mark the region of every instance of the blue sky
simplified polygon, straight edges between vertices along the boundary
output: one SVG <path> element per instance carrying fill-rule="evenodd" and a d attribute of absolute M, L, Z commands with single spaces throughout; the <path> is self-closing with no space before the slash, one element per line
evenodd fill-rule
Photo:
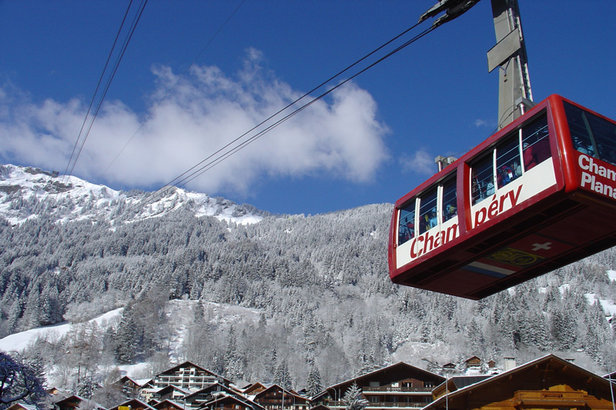
<path fill-rule="evenodd" d="M 74 169 L 74 175 L 118 189 L 158 189 L 218 149 L 320 83 L 412 25 L 436 0 L 337 1 L 255 0 L 173 1 L 149 0 Z M 487 73 L 486 53 L 495 43 L 490 1 L 484 0 L 465 14 L 383 61 L 186 185 L 186 189 L 221 196 L 271 212 L 316 214 L 374 203 L 393 202 L 434 173 L 435 155 L 460 155 L 487 138 L 496 128 L 498 73 Z M 0 1 L 0 162 L 64 171 L 128 1 Z M 535 102 L 555 92 L 616 119 L 616 25 L 616 2 L 609 0 L 519 0 Z M 428 22 L 402 39 L 406 40 L 432 23 Z"/>

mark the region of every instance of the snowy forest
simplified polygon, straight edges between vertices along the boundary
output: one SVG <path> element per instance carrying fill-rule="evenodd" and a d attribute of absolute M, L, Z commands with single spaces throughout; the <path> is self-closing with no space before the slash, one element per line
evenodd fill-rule
<path fill-rule="evenodd" d="M 613 318 L 599 301 L 616 301 L 616 283 L 607 273 L 616 267 L 616 252 L 611 249 L 480 301 L 472 301 L 391 284 L 387 268 L 387 241 L 391 204 L 378 204 L 321 215 L 273 215 L 220 200 L 207 199 L 223 210 L 233 205 L 235 216 L 257 215 L 258 222 L 244 223 L 196 212 L 204 200 L 181 196 L 179 189 L 167 193 L 117 192 L 99 187 L 78 195 L 76 182 L 63 183 L 52 174 L 2 165 L 0 175 L 0 337 L 32 328 L 64 322 L 84 323 L 60 339 L 39 339 L 20 354 L 44 373 L 47 380 L 85 395 L 118 375 L 116 366 L 148 362 L 146 377 L 186 359 L 237 382 L 278 382 L 285 386 L 312 391 L 347 379 L 357 374 L 400 361 L 433 371 L 446 363 L 458 363 L 474 355 L 498 362 L 509 356 L 523 362 L 550 353 L 576 359 L 576 363 L 603 374 L 616 367 L 616 343 Z M 87 320 L 121 307 L 120 319 L 108 326 L 86 325 Z M 140 212 L 164 201 L 168 205 L 156 217 L 140 218 Z M 220 314 L 220 306 L 234 308 L 229 315 Z"/>

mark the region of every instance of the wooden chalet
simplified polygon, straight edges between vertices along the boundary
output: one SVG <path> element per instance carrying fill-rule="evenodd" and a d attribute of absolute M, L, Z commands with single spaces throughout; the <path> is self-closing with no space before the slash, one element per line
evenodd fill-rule
<path fill-rule="evenodd" d="M 152 380 L 151 384 L 154 388 L 159 389 L 171 385 L 187 390 L 194 391 L 202 389 L 211 384 L 218 383 L 228 385 L 232 384 L 229 380 L 195 364 L 187 361 L 160 373 Z"/>
<path fill-rule="evenodd" d="M 442 366 L 442 372 L 447 373 L 453 373 L 457 371 L 457 367 L 456 364 L 449 362 Z"/>
<path fill-rule="evenodd" d="M 230 387 L 219 383 L 215 383 L 188 395 L 183 398 L 186 408 L 196 409 L 201 407 L 206 403 L 210 402 L 216 398 L 222 396 L 234 396 L 243 399 L 241 393 Z"/>
<path fill-rule="evenodd" d="M 251 384 L 243 388 L 242 392 L 246 395 L 255 395 L 258 393 L 267 389 L 267 387 L 261 383 L 257 382 L 252 384 Z"/>
<path fill-rule="evenodd" d="M 24 404 L 26 403 L 16 402 L 18 403 L 14 403 L 7 407 L 7 410 L 37 410 L 37 406 L 32 404 Z"/>
<path fill-rule="evenodd" d="M 448 409 L 488 409 L 492 410 L 537 409 L 613 409 L 609 381 L 554 355 L 549 355 L 508 371 L 456 390 L 456 384 L 448 384 L 448 395 L 443 388 L 435 390 L 435 400 L 424 408 L 425 410 Z"/>
<path fill-rule="evenodd" d="M 183 403 L 179 403 L 172 400 L 166 399 L 151 406 L 158 410 L 172 410 L 185 409 L 185 407 Z"/>
<path fill-rule="evenodd" d="M 393 408 L 400 409 L 419 409 L 425 406 L 433 400 L 432 391 L 435 387 L 444 382 L 445 378 L 422 369 L 400 362 L 327 388 L 313 399 L 314 406 L 320 404 L 333 409 L 344 409 L 346 405 L 343 400 L 345 393 L 354 383 L 362 390 L 362 394 L 368 402 L 367 410 L 389 409 Z"/>
<path fill-rule="evenodd" d="M 77 395 L 70 396 L 55 402 L 54 404 L 54 408 L 60 410 L 71 410 L 76 409 L 82 406 L 86 403 L 88 403 L 88 408 L 95 409 L 104 409 L 104 407 L 96 403 L 81 397 Z"/>
<path fill-rule="evenodd" d="M 452 392 L 487 379 L 493 376 L 490 375 L 480 375 L 475 376 L 454 376 L 449 378 L 443 383 L 435 388 L 432 392 L 433 397 L 439 397 Z"/>
<path fill-rule="evenodd" d="M 133 397 L 138 395 L 142 387 L 143 386 L 133 379 L 127 376 L 125 376 L 113 383 L 114 386 L 121 390 L 123 394 L 127 397 Z"/>
<path fill-rule="evenodd" d="M 238 396 L 223 395 L 217 397 L 210 401 L 206 403 L 204 403 L 200 409 L 213 410 L 263 410 L 265 409 L 254 402 L 245 398 Z"/>
<path fill-rule="evenodd" d="M 482 364 L 482 360 L 478 357 L 476 356 L 472 356 L 472 357 L 466 360 L 464 364 L 465 364 L 465 369 L 467 372 L 472 371 L 477 371 L 477 372 L 481 371 Z"/>
<path fill-rule="evenodd" d="M 310 406 L 310 400 L 294 392 L 285 389 L 275 384 L 258 393 L 251 399 L 256 403 L 263 407 L 265 409 L 284 409 L 307 410 Z"/>
<path fill-rule="evenodd" d="M 126 409 L 135 410 L 146 410 L 155 409 L 155 408 L 137 399 L 132 399 L 122 403 L 117 406 L 109 408 L 108 410 L 128 410 Z"/>
<path fill-rule="evenodd" d="M 184 399 L 188 395 L 192 393 L 189 390 L 183 389 L 174 385 L 169 385 L 167 386 L 155 391 L 152 391 L 149 397 L 148 403 L 152 400 L 158 402 L 166 400 L 175 400 L 175 401 Z"/>

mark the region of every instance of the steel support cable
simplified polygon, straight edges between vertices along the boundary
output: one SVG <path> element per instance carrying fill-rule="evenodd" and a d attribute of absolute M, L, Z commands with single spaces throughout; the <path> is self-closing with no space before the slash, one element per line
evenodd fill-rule
<path fill-rule="evenodd" d="M 195 58 L 197 61 L 201 56 L 209 47 L 217 37 L 218 35 L 235 15 L 243 5 L 246 0 L 241 0 L 240 2 L 232 12 L 226 19 L 218 28 L 206 43 L 203 48 L 199 52 Z"/>
<path fill-rule="evenodd" d="M 193 63 L 197 61 L 201 56 L 209 47 L 211 44 L 222 31 L 224 28 L 235 15 L 243 5 L 246 0 L 241 0 L 240 2 L 226 19 L 218 28 L 212 35 L 201 50 L 194 59 Z M 144 123 L 141 123 L 128 140 L 124 143 L 122 147 L 113 159 L 109 163 L 105 169 L 105 173 L 107 172 L 123 153 L 128 146 L 133 140 L 137 135 L 140 130 L 144 127 Z"/>
<path fill-rule="evenodd" d="M 335 86 L 319 95 L 308 102 L 262 130 L 233 148 L 208 162 L 188 175 L 177 181 L 178 184 L 185 184 L 190 182 L 229 157 L 281 124 L 332 92 L 355 78 L 384 60 L 420 39 L 437 28 L 432 26 L 425 30 L 377 60 L 341 82 Z M 214 155 L 214 154 L 199 163 L 201 164 Z M 161 190 L 171 185 L 169 183 L 161 188 Z M 188 174 L 189 170 L 182 175 Z M 216 152 L 221 152 L 222 148 Z M 195 165 L 191 170 L 197 167 Z M 226 147 L 232 143 L 228 143 Z"/>
<path fill-rule="evenodd" d="M 110 87 L 111 83 L 117 72 L 120 63 L 125 53 L 139 21 L 147 4 L 148 0 L 143 0 L 139 9 L 133 21 L 126 39 L 125 40 L 119 55 L 115 62 L 113 70 L 107 81 L 101 97 L 93 114 L 90 120 L 89 125 L 75 157 L 73 164 L 70 168 L 68 174 L 72 174 L 75 166 L 93 126 L 95 120 Z"/>
<path fill-rule="evenodd" d="M 112 45 L 101 73 L 97 84 L 93 94 L 85 116 L 80 129 L 67 164 L 64 174 L 67 175 L 69 168 L 74 156 L 83 132 L 84 128 L 93 105 L 97 94 L 112 56 L 123 27 L 130 10 L 132 4 L 132 0 L 130 0 L 129 4 L 124 14 L 123 18 Z"/>
<path fill-rule="evenodd" d="M 191 176 L 200 171 L 205 167 L 208 167 L 209 163 L 200 168 L 196 172 L 191 172 L 215 156 L 277 116 L 285 111 L 341 75 L 400 38 L 421 24 L 423 22 L 418 22 L 362 57 L 330 77 L 271 115 L 250 129 L 228 143 L 170 181 L 162 187 L 160 189 L 187 182 L 192 180 Z M 307 104 L 284 118 L 286 119 L 316 101 L 314 99 Z M 322 98 L 338 87 L 343 84 L 341 83 L 334 88 L 316 98 Z M 344 81 L 345 83 L 365 71 L 364 69 L 352 77 Z M 256 134 L 259 135 L 270 128 L 271 126 Z M 403 48 L 409 45 L 405 43 L 402 47 Z M 400 51 L 397 48 L 394 52 Z M 408 41 L 417 41 L 413 39 Z M 390 54 L 383 58 L 387 58 Z"/>

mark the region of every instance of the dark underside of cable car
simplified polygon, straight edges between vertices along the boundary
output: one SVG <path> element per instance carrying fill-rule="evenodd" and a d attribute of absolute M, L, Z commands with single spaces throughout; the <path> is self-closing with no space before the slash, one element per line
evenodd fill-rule
<path fill-rule="evenodd" d="M 452 245 L 405 272 L 391 278 L 396 283 L 476 300 L 483 298 L 616 245 L 616 206 L 608 203 L 599 195 L 578 191 L 570 194 L 557 193 L 541 203 L 532 205 L 466 240 L 462 237 L 456 239 Z"/>

